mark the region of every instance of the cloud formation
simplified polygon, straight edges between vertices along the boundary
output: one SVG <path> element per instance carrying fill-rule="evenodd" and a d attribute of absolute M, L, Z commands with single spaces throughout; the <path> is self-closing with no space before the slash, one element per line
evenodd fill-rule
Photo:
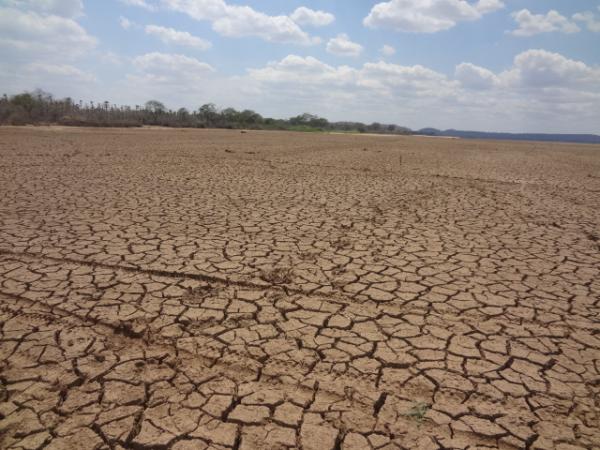
<path fill-rule="evenodd" d="M 145 30 L 146 34 L 152 35 L 158 37 L 163 43 L 190 47 L 202 50 L 208 50 L 212 45 L 209 41 L 200 38 L 192 35 L 190 33 L 183 31 L 178 31 L 172 28 L 164 27 L 156 25 L 146 25 Z"/>
<path fill-rule="evenodd" d="M 529 122 L 533 128 L 541 117 L 545 119 L 538 126 L 551 126 L 566 131 L 565 127 L 577 119 L 581 125 L 593 126 L 600 114 L 600 69 L 555 53 L 532 48 L 517 55 L 509 69 L 496 73 L 486 68 L 465 62 L 457 65 L 452 77 L 420 65 L 408 66 L 383 62 L 369 62 L 357 67 L 329 65 L 315 58 L 290 55 L 261 68 L 248 70 L 248 82 L 256 84 L 269 101 L 291 104 L 302 102 L 308 106 L 312 104 L 326 111 L 331 108 L 331 101 L 336 100 L 337 111 L 350 109 L 364 113 L 364 119 L 394 122 L 414 126 L 415 117 L 421 120 L 429 116 L 443 123 L 443 117 L 447 117 L 449 126 L 458 126 L 462 123 L 479 124 L 492 124 L 500 120 L 517 128 Z M 299 83 L 304 87 L 301 99 L 296 93 Z M 419 115 L 410 117 L 411 110 Z"/>
<path fill-rule="evenodd" d="M 163 4 L 168 9 L 184 13 L 197 20 L 211 21 L 213 30 L 221 35 L 229 37 L 245 37 L 250 36 L 257 37 L 269 42 L 305 45 L 313 45 L 319 43 L 320 39 L 311 36 L 303 30 L 291 17 L 282 15 L 276 16 L 271 16 L 255 10 L 248 6 L 231 5 L 222 0 L 163 0 Z"/>
<path fill-rule="evenodd" d="M 474 21 L 482 18 L 484 14 L 493 12 L 504 7 L 503 1 L 497 0 L 480 0 L 474 3 L 463 0 L 389 0 L 375 5 L 363 22 L 365 26 L 372 28 L 385 28 L 403 32 L 426 33 L 433 33 L 450 29 L 460 22 L 467 21 Z"/>
<path fill-rule="evenodd" d="M 583 22 L 587 27 L 590 32 L 600 33 L 600 17 L 596 17 L 594 13 L 590 11 L 585 11 L 587 12 L 577 13 L 572 16 L 575 21 Z M 598 6 L 598 10 L 600 11 L 600 6 Z"/>
<path fill-rule="evenodd" d="M 96 46 L 97 40 L 86 32 L 84 28 L 71 18 L 50 14 L 43 14 L 33 11 L 24 11 L 13 8 L 0 8 L 0 50 L 11 56 L 15 61 L 48 60 L 58 60 L 72 59 L 89 51 Z"/>
<path fill-rule="evenodd" d="M 176 78 L 185 77 L 195 77 L 206 73 L 215 72 L 214 68 L 208 64 L 200 61 L 194 58 L 179 54 L 171 54 L 156 52 L 152 52 L 133 58 L 133 66 L 145 75 L 153 78 L 157 81 L 172 81 Z"/>
<path fill-rule="evenodd" d="M 157 7 L 153 4 L 149 3 L 145 0 L 120 0 L 120 2 L 126 5 L 130 6 L 139 7 L 145 9 L 149 11 L 156 11 Z"/>
<path fill-rule="evenodd" d="M 576 33 L 580 31 L 579 26 L 556 11 L 552 10 L 545 14 L 533 14 L 527 8 L 513 13 L 512 16 L 519 26 L 511 32 L 512 36 L 527 37 L 542 33 L 559 32 L 567 34 Z"/>
<path fill-rule="evenodd" d="M 483 90 L 490 89 L 498 85 L 499 81 L 498 77 L 494 73 L 487 69 L 470 63 L 460 63 L 455 70 L 455 79 L 466 89 Z"/>
<path fill-rule="evenodd" d="M 348 35 L 343 33 L 329 40 L 326 46 L 327 52 L 338 56 L 343 56 L 356 57 L 360 55 L 363 50 L 363 46 L 357 43 L 351 41 Z"/>
<path fill-rule="evenodd" d="M 305 7 L 298 7 L 289 17 L 295 22 L 300 25 L 305 25 L 309 26 L 318 27 L 329 25 L 335 21 L 335 17 L 334 15 L 320 10 L 316 11 Z"/>

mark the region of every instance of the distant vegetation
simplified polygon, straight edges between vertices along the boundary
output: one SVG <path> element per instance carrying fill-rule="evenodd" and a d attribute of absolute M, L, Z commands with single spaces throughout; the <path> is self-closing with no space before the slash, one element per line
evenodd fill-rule
<path fill-rule="evenodd" d="M 58 124 L 72 126 L 111 127 L 139 127 L 145 125 L 172 127 L 248 129 L 285 130 L 317 132 L 322 131 L 399 134 L 410 134 L 411 130 L 403 127 L 373 123 L 369 125 L 357 122 L 330 122 L 326 119 L 307 113 L 286 120 L 282 119 L 265 118 L 255 111 L 249 110 L 239 111 L 233 108 L 218 109 L 214 104 L 204 104 L 194 111 L 183 108 L 176 110 L 167 109 L 163 103 L 155 100 L 148 101 L 144 105 L 128 106 L 119 106 L 106 102 L 100 103 L 75 101 L 70 98 L 56 99 L 50 94 L 39 90 L 32 93 L 24 93 L 9 97 L 5 95 L 0 100 L 0 124 L 25 125 Z"/>
<path fill-rule="evenodd" d="M 172 110 L 159 101 L 151 100 L 142 105 L 128 106 L 120 106 L 104 102 L 100 103 L 75 101 L 70 98 L 56 99 L 50 94 L 40 90 L 10 96 L 4 95 L 0 100 L 0 125 L 32 125 L 55 124 L 74 126 L 105 127 L 137 127 L 148 125 L 171 127 L 246 129 L 281 130 L 312 132 L 334 132 L 390 134 L 407 135 L 411 134 L 472 139 L 528 140 L 585 143 L 600 143 L 600 136 L 589 134 L 519 134 L 450 130 L 443 131 L 433 128 L 426 128 L 416 131 L 397 125 L 385 125 L 376 122 L 368 125 L 358 122 L 330 122 L 326 119 L 307 113 L 287 119 L 266 118 L 251 110 L 239 111 L 233 108 L 218 109 L 213 103 L 204 104 L 194 111 L 183 108 Z"/>
<path fill-rule="evenodd" d="M 535 141 L 558 142 L 586 143 L 591 144 L 600 144 L 600 136 L 592 134 L 551 134 L 529 133 L 509 133 L 487 132 L 452 130 L 444 130 L 444 131 L 432 128 L 426 128 L 415 132 L 415 134 L 422 135 L 445 137 L 452 137 L 466 139 L 508 140 L 517 141 Z"/>

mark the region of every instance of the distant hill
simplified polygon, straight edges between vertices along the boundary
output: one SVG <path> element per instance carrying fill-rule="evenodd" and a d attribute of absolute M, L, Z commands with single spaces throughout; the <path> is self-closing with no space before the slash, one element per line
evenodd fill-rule
<path fill-rule="evenodd" d="M 457 137 L 467 139 L 483 139 L 506 140 L 530 141 L 562 142 L 596 144 L 600 144 L 600 136 L 591 134 L 550 134 L 528 133 L 506 133 L 488 132 L 464 131 L 451 129 L 447 130 L 440 130 L 433 128 L 424 128 L 415 132 L 417 134 L 432 136 Z"/>

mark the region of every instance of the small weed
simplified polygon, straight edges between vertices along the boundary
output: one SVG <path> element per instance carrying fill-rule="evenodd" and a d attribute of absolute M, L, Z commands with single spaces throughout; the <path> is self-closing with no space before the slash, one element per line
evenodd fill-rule
<path fill-rule="evenodd" d="M 424 421 L 426 415 L 431 406 L 431 405 L 422 402 L 418 402 L 404 415 L 416 421 L 420 424 Z"/>

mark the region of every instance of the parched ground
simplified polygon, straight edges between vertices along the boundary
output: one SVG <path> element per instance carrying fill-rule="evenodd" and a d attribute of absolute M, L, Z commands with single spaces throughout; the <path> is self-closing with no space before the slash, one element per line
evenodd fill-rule
<path fill-rule="evenodd" d="M 0 449 L 358 449 L 600 449 L 600 148 L 596 146 L 470 141 L 421 138 L 193 130 L 101 130 L 46 128 L 0 128 Z"/>

